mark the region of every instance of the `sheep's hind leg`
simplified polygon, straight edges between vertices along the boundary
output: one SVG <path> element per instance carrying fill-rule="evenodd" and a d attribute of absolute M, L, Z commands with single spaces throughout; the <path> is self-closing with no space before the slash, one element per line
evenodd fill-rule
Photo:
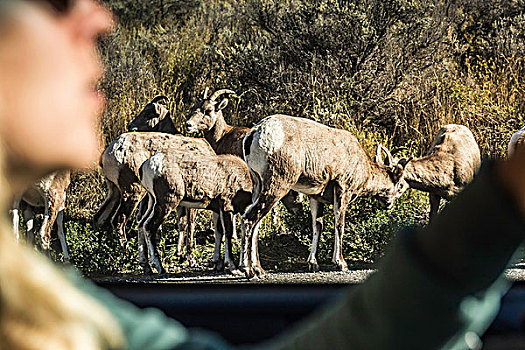
<path fill-rule="evenodd" d="M 194 235 L 196 220 L 197 209 L 186 208 L 186 231 L 187 229 L 186 236 L 186 250 L 184 258 L 188 263 L 190 267 L 196 266 L 197 262 L 195 257 L 193 253 L 194 249 Z"/>
<path fill-rule="evenodd" d="M 214 254 L 212 260 L 212 266 L 215 271 L 222 271 L 224 268 L 224 263 L 221 257 L 221 248 L 222 240 L 224 233 L 223 225 L 220 222 L 220 215 L 214 212 L 212 217 L 213 223 L 215 230 L 214 234 L 215 238 L 214 249 Z"/>
<path fill-rule="evenodd" d="M 143 224 L 140 229 L 142 228 L 148 251 L 150 264 L 156 269 L 158 274 L 161 275 L 165 274 L 166 272 L 161 263 L 157 251 L 157 232 L 160 225 L 162 224 L 169 214 L 178 204 L 172 205 L 168 203 L 159 203 L 155 201 L 154 207 L 152 209 L 150 214 Z"/>
<path fill-rule="evenodd" d="M 147 255 L 147 245 L 144 232 L 143 226 L 145 221 L 151 214 L 152 209 L 154 204 L 154 198 L 150 194 L 146 194 L 148 195 L 141 201 L 140 205 L 143 212 L 138 225 L 139 229 L 138 236 L 138 258 L 139 264 L 142 268 L 146 274 L 150 275 L 154 273 L 153 272 L 148 262 Z"/>
<path fill-rule="evenodd" d="M 220 218 L 221 224 L 222 229 L 225 234 L 225 244 L 224 265 L 231 273 L 236 274 L 241 273 L 237 269 L 232 254 L 232 247 L 233 225 L 233 212 L 226 212 L 222 209 L 219 214 L 220 214 Z"/>
<path fill-rule="evenodd" d="M 313 233 L 311 245 L 311 250 L 308 258 L 308 262 L 309 270 L 313 272 L 319 271 L 319 266 L 317 260 L 317 251 L 319 239 L 323 229 L 323 214 L 324 204 L 310 197 L 310 208 L 312 219 L 312 225 Z"/>
<path fill-rule="evenodd" d="M 344 231 L 345 219 L 345 215 L 347 207 L 349 203 L 350 196 L 341 188 L 335 185 L 334 190 L 334 221 L 335 231 L 334 248 L 332 262 L 342 271 L 348 271 L 348 266 L 344 259 L 342 249 Z"/>
<path fill-rule="evenodd" d="M 64 258 L 64 263 L 69 263 L 70 261 L 70 257 L 68 251 L 64 227 L 64 221 L 63 223 L 64 215 L 64 208 L 61 208 L 57 215 L 57 220 L 56 218 L 58 234 Z"/>
<path fill-rule="evenodd" d="M 270 177 L 263 186 L 262 190 L 252 204 L 247 210 L 242 217 L 243 233 L 243 237 L 244 243 L 241 249 L 241 259 L 240 270 L 244 269 L 246 275 L 249 279 L 255 276 L 261 276 L 265 273 L 260 263 L 257 243 L 258 235 L 258 227 L 262 219 L 284 195 L 288 192 L 292 185 L 276 177 Z"/>

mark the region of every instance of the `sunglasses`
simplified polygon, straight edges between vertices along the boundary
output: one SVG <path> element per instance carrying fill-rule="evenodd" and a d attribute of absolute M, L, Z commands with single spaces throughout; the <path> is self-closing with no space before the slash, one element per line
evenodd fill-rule
<path fill-rule="evenodd" d="M 74 0 L 43 0 L 47 3 L 55 10 L 59 13 L 65 13 L 69 11 L 74 3 Z"/>

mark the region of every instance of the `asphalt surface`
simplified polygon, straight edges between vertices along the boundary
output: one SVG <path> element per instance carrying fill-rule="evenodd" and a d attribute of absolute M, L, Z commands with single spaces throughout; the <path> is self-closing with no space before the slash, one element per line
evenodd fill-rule
<path fill-rule="evenodd" d="M 295 272 L 270 272 L 259 278 L 248 280 L 242 276 L 234 275 L 227 273 L 220 273 L 209 271 L 197 271 L 181 273 L 167 274 L 163 276 L 131 275 L 107 276 L 91 276 L 96 281 L 107 282 L 154 283 L 173 283 L 190 284 L 194 283 L 217 284 L 357 284 L 362 282 L 375 271 L 372 269 L 359 269 L 346 272 L 334 271 L 322 271 L 315 273 L 305 271 Z M 506 271 L 506 276 L 513 281 L 525 281 L 525 264 L 519 264 L 514 266 Z"/>

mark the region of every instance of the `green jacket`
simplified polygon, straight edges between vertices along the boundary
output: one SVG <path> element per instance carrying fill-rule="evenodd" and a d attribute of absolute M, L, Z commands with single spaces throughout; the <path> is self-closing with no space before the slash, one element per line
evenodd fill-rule
<path fill-rule="evenodd" d="M 524 237 L 524 227 L 522 218 L 510 199 L 498 184 L 492 173 L 492 164 L 487 164 L 481 171 L 474 182 L 448 206 L 438 218 L 425 228 L 407 228 L 400 232 L 377 272 L 361 285 L 352 288 L 336 302 L 305 320 L 291 330 L 271 341 L 249 348 L 264 349 L 436 349 L 475 349 L 479 347 L 479 337 L 488 327 L 498 312 L 501 298 L 511 285 L 503 277 L 503 272 Z M 154 309 L 141 310 L 87 281 L 78 281 L 79 287 L 105 305 L 119 322 L 125 333 L 129 349 L 229 349 L 229 345 L 215 335 L 201 331 L 191 331 Z"/>

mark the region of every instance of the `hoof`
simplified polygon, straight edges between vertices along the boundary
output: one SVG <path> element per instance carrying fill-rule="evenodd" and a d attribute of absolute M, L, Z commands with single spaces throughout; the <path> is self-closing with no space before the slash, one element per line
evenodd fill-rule
<path fill-rule="evenodd" d="M 166 274 L 166 270 L 162 267 L 162 265 L 155 267 L 156 270 L 158 275 L 160 276 L 161 275 Z"/>
<path fill-rule="evenodd" d="M 254 271 L 252 269 L 246 268 L 244 270 L 245 277 L 249 280 L 250 280 L 256 276 Z"/>
<path fill-rule="evenodd" d="M 258 266 L 254 267 L 254 270 L 257 277 L 260 277 L 266 274 L 264 270 L 261 266 Z"/>
<path fill-rule="evenodd" d="M 319 265 L 316 262 L 312 263 L 310 263 L 312 262 L 308 263 L 309 267 L 309 271 L 312 272 L 317 272 L 321 269 L 319 269 Z"/>
<path fill-rule="evenodd" d="M 336 264 L 338 270 L 342 272 L 348 272 L 349 268 L 348 270 L 348 266 L 345 261 L 344 263 L 340 263 Z"/>
<path fill-rule="evenodd" d="M 244 272 L 239 269 L 232 269 L 234 270 L 230 270 L 230 273 L 235 276 L 240 276 L 244 275 Z"/>
<path fill-rule="evenodd" d="M 189 267 L 196 267 L 197 265 L 197 261 L 193 254 L 187 254 L 184 256 L 184 260 L 188 262 Z"/>
<path fill-rule="evenodd" d="M 154 274 L 152 270 L 149 266 L 150 265 L 147 265 L 143 266 L 145 265 L 141 266 L 144 274 L 148 275 L 152 275 Z"/>
<path fill-rule="evenodd" d="M 222 261 L 217 261 L 219 262 L 215 262 L 213 268 L 215 271 L 220 272 L 224 271 L 224 262 Z"/>
<path fill-rule="evenodd" d="M 225 264 L 225 270 L 230 271 L 228 272 L 233 273 L 233 271 L 239 271 L 235 265 L 236 264 L 231 263 L 229 264 Z"/>
<path fill-rule="evenodd" d="M 251 268 L 245 270 L 245 274 L 246 278 L 250 279 L 250 280 L 254 279 L 258 279 L 265 274 L 265 272 L 262 268 L 261 266 L 255 266 Z"/>

